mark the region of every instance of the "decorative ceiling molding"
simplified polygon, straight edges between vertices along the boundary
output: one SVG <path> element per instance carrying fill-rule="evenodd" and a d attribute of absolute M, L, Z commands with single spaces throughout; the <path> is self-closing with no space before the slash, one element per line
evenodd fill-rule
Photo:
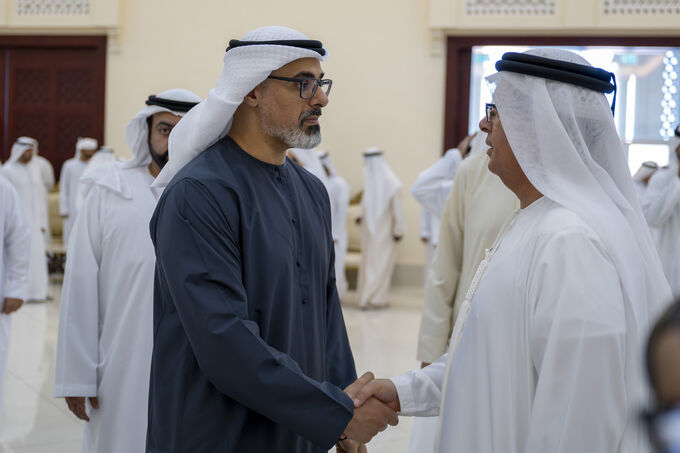
<path fill-rule="evenodd" d="M 680 15 L 680 0 L 602 0 L 602 10 L 604 14 L 609 15 L 638 16 L 661 15 Z"/>
<path fill-rule="evenodd" d="M 465 10 L 465 14 L 469 16 L 551 16 L 555 15 L 556 7 L 556 0 L 466 0 Z"/>
<path fill-rule="evenodd" d="M 38 15 L 43 16 L 58 16 L 81 15 L 90 15 L 90 0 L 16 0 L 16 9 L 17 15 L 24 16 Z"/>

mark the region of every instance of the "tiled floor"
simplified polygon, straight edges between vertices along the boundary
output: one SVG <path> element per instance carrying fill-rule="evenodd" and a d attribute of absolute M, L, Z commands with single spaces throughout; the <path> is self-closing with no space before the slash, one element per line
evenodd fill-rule
<path fill-rule="evenodd" d="M 26 304 L 13 318 L 12 337 L 5 381 L 5 400 L 0 423 L 0 451 L 11 453 L 76 453 L 80 451 L 82 425 L 68 410 L 63 400 L 52 398 L 58 318 L 60 285 L 56 283 L 49 288 L 56 301 L 39 304 Z M 390 308 L 376 311 L 361 311 L 353 307 L 354 295 L 349 294 L 344 313 L 359 375 L 368 369 L 380 377 L 394 376 L 418 365 L 415 359 L 416 341 L 420 317 L 419 307 L 422 295 L 418 288 L 401 288 L 393 291 L 393 301 Z M 371 453 L 406 453 L 413 419 L 403 418 L 397 427 L 389 429 L 375 438 L 368 446 Z"/>

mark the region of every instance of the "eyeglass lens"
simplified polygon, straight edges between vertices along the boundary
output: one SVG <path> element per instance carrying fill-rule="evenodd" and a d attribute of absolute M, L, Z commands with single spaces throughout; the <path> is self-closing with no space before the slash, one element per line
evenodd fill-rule
<path fill-rule="evenodd" d="M 497 112 L 495 104 L 487 103 L 486 106 L 486 121 L 491 122 L 493 118 L 497 117 Z"/>
<path fill-rule="evenodd" d="M 321 86 L 327 96 L 330 92 L 331 84 L 330 80 L 306 79 L 300 82 L 300 94 L 303 99 L 310 99 L 314 96 L 319 85 Z"/>

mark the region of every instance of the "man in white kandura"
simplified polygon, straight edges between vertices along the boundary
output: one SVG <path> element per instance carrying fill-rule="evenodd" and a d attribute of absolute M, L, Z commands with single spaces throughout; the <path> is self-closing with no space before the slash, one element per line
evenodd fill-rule
<path fill-rule="evenodd" d="M 24 220 L 22 210 L 18 196 L 12 184 L 0 174 L 0 299 L 1 303 L 0 308 L 0 418 L 2 414 L 3 404 L 5 370 L 9 349 L 11 326 L 11 314 L 22 306 L 25 293 L 28 268 L 30 245 L 30 231 Z"/>
<path fill-rule="evenodd" d="M 61 169 L 60 182 L 60 214 L 63 220 L 63 241 L 64 247 L 68 247 L 68 240 L 77 216 L 76 202 L 77 198 L 79 181 L 85 169 L 88 162 L 98 149 L 98 143 L 95 138 L 79 138 L 76 144 L 76 149 L 75 156 L 65 161 Z"/>
<path fill-rule="evenodd" d="M 534 49 L 523 54 L 508 53 L 495 65 L 499 72 L 487 78 L 493 90 L 493 101 L 479 127 L 489 134 L 489 167 L 520 200 L 520 211 L 509 219 L 475 274 L 457 319 L 448 353 L 431 365 L 388 380 L 373 380 L 358 393 L 356 405 L 372 393 L 406 415 L 441 416 L 436 451 L 485 453 L 594 452 L 627 453 L 649 451 L 636 417 L 648 398 L 642 366 L 644 342 L 650 326 L 672 297 L 637 199 L 609 106 L 603 93 L 614 91 L 610 73 L 593 67 L 576 54 L 561 49 Z"/>
<path fill-rule="evenodd" d="M 23 141 L 19 139 L 13 144 L 9 160 L 2 167 L 2 173 L 14 187 L 19 197 L 23 217 L 30 228 L 30 250 L 28 274 L 26 281 L 25 300 L 44 301 L 47 297 L 48 275 L 47 265 L 45 235 L 48 223 L 46 192 L 40 173 L 39 167 L 33 161 L 34 146 L 32 141 Z"/>
<path fill-rule="evenodd" d="M 396 262 L 397 249 L 396 245 L 404 235 L 405 229 L 401 201 L 401 183 L 384 159 L 382 150 L 371 148 L 364 151 L 364 190 L 361 203 L 361 213 L 357 221 L 361 226 L 361 261 L 358 279 L 358 299 L 360 308 L 383 308 L 389 304 L 389 291 L 392 275 Z"/>
<path fill-rule="evenodd" d="M 420 237 L 426 249 L 424 271 L 424 281 L 426 281 L 429 273 L 440 233 L 440 225 L 445 203 L 454 182 L 455 176 L 459 166 L 463 160 L 471 152 L 470 145 L 477 141 L 474 134 L 464 138 L 457 147 L 447 150 L 441 158 L 431 166 L 420 173 L 411 189 L 411 193 L 421 206 L 420 228 L 421 227 Z"/>
<path fill-rule="evenodd" d="M 459 167 L 452 187 L 442 207 L 442 218 L 439 242 L 433 261 L 432 269 L 426 280 L 423 313 L 418 341 L 417 358 L 426 367 L 446 352 L 454 321 L 478 265 L 484 257 L 485 249 L 491 246 L 506 219 L 519 207 L 519 200 L 501 181 L 497 176 L 488 171 L 489 158 L 486 154 L 486 133 L 482 131 L 474 140 L 471 155 Z"/>
<path fill-rule="evenodd" d="M 345 262 L 348 244 L 348 237 L 346 224 L 350 198 L 350 187 L 346 180 L 338 174 L 333 165 L 330 157 L 328 151 L 321 151 L 318 155 L 321 162 L 327 178 L 326 187 L 329 196 L 331 212 L 332 230 L 335 252 L 335 271 L 336 283 L 339 299 L 342 301 L 346 294 L 348 289 L 348 284 L 345 271 Z"/>
<path fill-rule="evenodd" d="M 17 139 L 18 141 L 32 143 L 34 147 L 34 153 L 33 160 L 39 169 L 40 175 L 45 187 L 46 191 L 49 192 L 53 189 L 56 183 L 54 169 L 50 161 L 39 154 L 39 142 L 32 137 L 22 136 Z"/>
<path fill-rule="evenodd" d="M 642 207 L 650 227 L 654 229 L 657 247 L 665 273 L 675 297 L 680 297 L 680 167 L 677 163 L 680 158 L 680 124 L 669 142 L 669 150 L 674 156 L 670 159 L 672 163 L 670 167 L 659 170 L 652 176 L 641 200 Z"/>
<path fill-rule="evenodd" d="M 442 179 L 440 192 L 450 188 L 443 210 L 440 234 L 431 269 L 426 279 L 423 309 L 418 339 L 417 356 L 423 367 L 428 366 L 447 351 L 449 340 L 461 304 L 478 266 L 484 257 L 486 249 L 492 245 L 505 221 L 519 206 L 519 200 L 501 181 L 497 176 L 488 171 L 489 158 L 486 154 L 486 133 L 482 131 L 473 140 L 470 156 L 458 167 L 452 189 Z M 433 451 L 439 421 L 437 417 L 423 417 L 415 420 L 408 451 L 415 453 Z M 443 194 L 439 197 L 432 200 L 442 200 Z"/>
<path fill-rule="evenodd" d="M 23 136 L 16 139 L 19 141 L 33 144 L 34 149 L 32 161 L 32 165 L 37 166 L 40 177 L 44 185 L 46 193 L 48 193 L 54 188 L 56 183 L 54 169 L 50 161 L 39 154 L 39 142 L 31 137 Z M 45 225 L 45 238 L 46 244 L 49 244 L 52 238 L 49 220 Z M 44 201 L 48 204 L 47 194 Z M 48 212 L 49 210 L 49 206 L 47 206 Z"/>
<path fill-rule="evenodd" d="M 129 161 L 104 164 L 83 175 L 82 183 L 86 185 L 84 202 L 72 232 L 62 292 L 56 362 L 55 397 L 65 397 L 70 410 L 79 418 L 86 421 L 82 452 L 145 452 L 149 379 L 152 347 L 153 317 L 153 285 L 155 257 L 148 226 L 159 195 L 150 185 L 167 160 L 168 135 L 180 117 L 201 99 L 187 90 L 173 89 L 148 98 L 147 105 L 126 126 L 126 140 L 133 154 Z"/>

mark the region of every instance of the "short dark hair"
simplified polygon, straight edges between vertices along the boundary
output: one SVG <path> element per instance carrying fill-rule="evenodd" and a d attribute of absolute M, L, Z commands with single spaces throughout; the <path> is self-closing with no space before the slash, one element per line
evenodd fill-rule
<path fill-rule="evenodd" d="M 672 329 L 680 329 L 680 299 L 678 299 L 667 309 L 655 325 L 650 334 L 646 350 L 646 364 L 649 380 L 652 387 L 655 391 L 656 378 L 652 362 L 652 351 L 659 339 L 666 333 Z"/>

